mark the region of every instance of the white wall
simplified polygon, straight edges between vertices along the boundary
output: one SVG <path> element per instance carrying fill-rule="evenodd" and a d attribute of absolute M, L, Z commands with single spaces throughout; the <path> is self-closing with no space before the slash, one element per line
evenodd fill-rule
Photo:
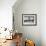
<path fill-rule="evenodd" d="M 21 0 L 15 3 L 15 5 L 13 6 L 13 12 L 15 16 L 15 22 L 14 22 L 15 23 L 15 29 L 17 29 L 18 30 L 18 33 L 20 31 L 20 32 L 23 32 L 24 35 L 24 37 L 30 38 L 36 41 L 36 43 L 35 44 L 37 44 L 37 46 L 46 46 L 46 0 L 41 0 L 41 1 L 40 0 L 31 0 L 28 2 L 28 0 L 27 0 L 27 2 L 26 2 L 26 0 L 25 1 L 24 0 L 22 0 L 22 3 L 21 3 Z M 33 26 L 31 27 L 31 26 L 22 26 L 22 13 L 27 13 L 28 14 L 28 13 L 31 14 L 31 13 L 37 13 L 37 16 L 38 18 L 37 18 L 37 26 L 34 26 L 34 27 Z M 43 45 L 39 45 L 39 43 Z M 26 34 L 28 34 L 28 37 L 27 36 Z M 36 4 L 33 3 L 36 2 Z M 34 7 L 35 7 L 35 10 Z M 40 3 L 42 3 L 40 4 Z M 40 14 L 42 14 L 40 15 Z M 28 3 L 27 3 L 28 2 Z M 38 35 L 37 35 L 38 34 Z"/>
<path fill-rule="evenodd" d="M 42 0 L 41 5 L 41 23 L 40 21 L 41 25 L 41 34 L 42 46 L 46 46 L 46 0 Z"/>
<path fill-rule="evenodd" d="M 14 18 L 15 22 L 14 21 L 15 26 L 15 30 L 18 30 L 18 32 L 22 32 L 25 39 L 26 38 L 36 41 L 35 42 L 36 46 L 41 46 L 41 35 L 40 26 L 40 22 L 41 10 L 41 1 L 39 0 L 18 0 L 18 3 L 17 1 L 13 7 Z M 22 26 L 22 14 L 37 14 L 37 26 Z"/>
<path fill-rule="evenodd" d="M 17 1 L 15 0 L 0 0 L 0 27 L 6 27 L 10 29 L 12 28 L 12 8 L 13 4 Z"/>

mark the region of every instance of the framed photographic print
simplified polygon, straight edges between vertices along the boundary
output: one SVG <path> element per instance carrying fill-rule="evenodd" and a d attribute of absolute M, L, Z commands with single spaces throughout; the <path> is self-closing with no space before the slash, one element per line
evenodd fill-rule
<path fill-rule="evenodd" d="M 37 24 L 37 14 L 22 14 L 22 26 L 36 26 Z"/>

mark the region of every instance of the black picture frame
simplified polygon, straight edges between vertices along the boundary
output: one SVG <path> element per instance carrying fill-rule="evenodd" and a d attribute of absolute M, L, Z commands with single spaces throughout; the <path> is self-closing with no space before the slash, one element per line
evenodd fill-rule
<path fill-rule="evenodd" d="M 22 26 L 36 26 L 37 24 L 37 14 L 22 14 Z"/>

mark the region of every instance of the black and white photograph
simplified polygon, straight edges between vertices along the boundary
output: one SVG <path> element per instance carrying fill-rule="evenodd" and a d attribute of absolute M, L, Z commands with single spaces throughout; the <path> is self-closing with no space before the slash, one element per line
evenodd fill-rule
<path fill-rule="evenodd" d="M 46 46 L 46 0 L 0 0 L 0 46 Z"/>

